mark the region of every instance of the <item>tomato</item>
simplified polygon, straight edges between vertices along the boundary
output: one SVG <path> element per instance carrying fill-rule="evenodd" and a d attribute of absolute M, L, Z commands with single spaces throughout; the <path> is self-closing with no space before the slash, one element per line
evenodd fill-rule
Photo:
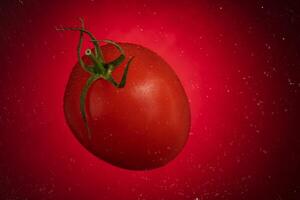
<path fill-rule="evenodd" d="M 117 88 L 105 80 L 99 79 L 92 85 L 87 94 L 86 103 L 88 122 L 92 136 L 89 139 L 80 111 L 80 94 L 89 76 L 89 74 L 80 67 L 79 63 L 75 65 L 71 74 L 65 91 L 64 102 L 64 110 L 66 119 L 69 126 L 82 145 L 92 153 L 101 159 L 118 167 L 135 170 L 140 170 L 156 168 L 164 165 L 176 157 L 177 154 L 181 151 L 187 140 L 190 126 L 190 110 L 186 94 L 177 76 L 171 68 L 160 56 L 144 47 L 135 44 L 123 43 L 119 43 L 125 53 L 127 58 L 134 56 L 128 73 L 126 86 L 123 88 Z M 104 60 L 109 61 L 119 56 L 118 52 L 111 43 L 101 47 Z M 122 74 L 125 64 L 122 64 L 118 69 L 113 72 L 113 76 L 118 80 L 121 79 Z M 86 56 L 82 60 L 89 62 Z"/>
<path fill-rule="evenodd" d="M 67 123 L 77 139 L 87 150 L 101 159 L 115 166 L 133 170 L 146 170 L 163 166 L 176 157 L 183 148 L 188 138 L 191 118 L 188 100 L 183 87 L 175 73 L 163 59 L 155 53 L 139 45 L 127 43 L 118 43 L 108 40 L 104 40 L 107 44 L 101 47 L 98 40 L 88 31 L 84 27 L 83 19 L 80 19 L 82 28 L 62 28 L 56 30 L 65 30 L 80 31 L 80 36 L 77 54 L 78 62 L 73 68 L 66 87 L 64 98 L 64 112 Z M 87 49 L 85 56 L 81 57 L 81 50 L 84 34 L 88 35 L 95 47 L 93 50 Z M 122 80 L 118 84 L 116 80 Z"/>

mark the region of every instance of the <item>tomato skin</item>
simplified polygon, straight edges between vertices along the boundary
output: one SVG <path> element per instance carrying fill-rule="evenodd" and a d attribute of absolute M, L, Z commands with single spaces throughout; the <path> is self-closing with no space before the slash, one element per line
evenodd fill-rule
<path fill-rule="evenodd" d="M 126 63 L 130 57 L 135 56 L 130 66 L 127 78 L 127 82 L 124 88 L 117 89 L 110 83 L 102 79 L 96 81 L 91 87 L 87 95 L 86 102 L 86 107 L 89 127 L 92 135 L 90 140 L 80 112 L 80 94 L 89 74 L 82 69 L 78 63 L 75 66 L 72 71 L 65 91 L 64 102 L 64 109 L 66 120 L 72 131 L 82 145 L 92 153 L 101 159 L 111 164 L 122 168 L 134 170 L 143 170 L 156 168 L 166 164 L 177 156 L 184 146 L 188 137 L 190 125 L 190 110 L 188 100 L 184 90 L 178 78 L 175 73 L 171 68 L 163 59 L 153 52 L 139 45 L 126 43 L 119 43 L 125 51 L 126 57 L 126 61 L 117 69 L 113 73 L 113 77 L 118 81 L 120 80 Z M 111 61 L 119 56 L 118 52 L 112 45 L 108 44 L 101 47 L 105 61 Z M 88 58 L 84 57 L 84 62 L 90 62 Z"/>

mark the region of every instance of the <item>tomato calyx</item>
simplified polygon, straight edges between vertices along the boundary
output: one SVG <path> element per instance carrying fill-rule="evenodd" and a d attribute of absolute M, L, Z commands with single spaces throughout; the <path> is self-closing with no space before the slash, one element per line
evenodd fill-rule
<path fill-rule="evenodd" d="M 124 51 L 120 45 L 115 42 L 111 40 L 97 40 L 92 33 L 85 29 L 83 18 L 79 18 L 81 24 L 81 28 L 75 27 L 64 27 L 56 28 L 57 31 L 79 31 L 80 35 L 78 44 L 77 49 L 77 53 L 78 61 L 83 70 L 90 74 L 90 76 L 86 82 L 82 90 L 80 97 L 80 109 L 83 121 L 88 133 L 88 138 L 91 139 L 92 135 L 89 127 L 86 112 L 86 100 L 87 94 L 89 90 L 93 83 L 101 78 L 111 83 L 115 88 L 121 88 L 125 87 L 129 67 L 134 57 L 131 57 L 126 64 L 121 80 L 119 83 L 113 78 L 112 73 L 116 68 L 122 64 L 125 59 L 125 55 Z M 105 62 L 102 53 L 99 43 L 103 42 L 114 45 L 120 53 L 120 56 L 114 60 L 109 62 Z M 85 49 L 85 55 L 89 57 L 93 63 L 93 65 L 86 65 L 82 59 L 81 54 L 84 33 L 90 37 L 90 42 L 92 42 L 94 46 L 94 52 L 90 49 Z"/>

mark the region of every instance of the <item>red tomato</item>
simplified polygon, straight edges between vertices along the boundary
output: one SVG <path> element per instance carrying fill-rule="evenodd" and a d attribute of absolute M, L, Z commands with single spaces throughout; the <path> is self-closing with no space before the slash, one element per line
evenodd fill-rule
<path fill-rule="evenodd" d="M 89 74 L 83 70 L 79 64 L 76 64 L 71 74 L 65 91 L 64 102 L 64 111 L 67 122 L 72 131 L 82 145 L 92 153 L 101 159 L 113 165 L 123 168 L 135 170 L 142 170 L 156 168 L 166 164 L 177 156 L 184 146 L 187 140 L 190 126 L 190 109 L 186 94 L 177 76 L 168 64 L 160 57 L 155 53 L 146 48 L 135 44 L 123 43 L 119 43 L 124 50 L 127 62 L 130 57 L 134 56 L 128 72 L 127 81 L 124 88 L 117 88 L 105 80 L 99 79 L 92 85 L 87 94 L 86 101 L 86 109 L 88 124 L 90 128 L 91 138 L 89 138 L 80 111 L 80 95 L 83 87 L 89 76 Z M 108 44 L 101 47 L 105 61 L 111 61 L 120 55 L 114 46 Z M 123 64 L 112 73 L 116 80 L 121 79 L 125 64 Z M 83 60 L 86 62 L 90 62 L 89 58 L 84 55 Z"/>

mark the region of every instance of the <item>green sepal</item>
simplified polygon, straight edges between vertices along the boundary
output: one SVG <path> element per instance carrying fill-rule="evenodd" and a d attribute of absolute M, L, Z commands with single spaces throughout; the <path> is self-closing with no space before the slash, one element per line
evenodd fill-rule
<path fill-rule="evenodd" d="M 124 70 L 122 77 L 122 78 L 119 84 L 115 81 L 113 77 L 111 76 L 110 76 L 106 79 L 111 83 L 117 88 L 123 88 L 125 85 L 126 84 L 127 76 L 130 64 L 132 61 L 134 57 L 131 57 L 127 63 Z"/>
<path fill-rule="evenodd" d="M 107 63 L 105 63 L 105 66 L 111 70 L 113 70 L 119 66 L 125 59 L 125 55 L 124 51 L 120 45 L 115 42 L 111 40 L 98 40 L 98 42 L 102 41 L 113 45 L 114 46 L 118 49 L 121 55 L 119 57 L 112 61 Z M 92 42 L 96 42 L 94 41 L 92 40 Z"/>
<path fill-rule="evenodd" d="M 122 78 L 119 85 L 118 84 L 118 88 L 123 88 L 125 86 L 128 72 L 130 64 L 132 61 L 134 57 L 131 57 L 127 63 L 124 70 Z"/>
<path fill-rule="evenodd" d="M 91 139 L 91 135 L 92 137 L 88 124 L 86 112 L 86 97 L 89 89 L 96 80 L 100 79 L 101 76 L 99 75 L 94 75 L 88 78 L 90 79 L 87 80 L 85 85 L 82 90 L 80 97 L 80 110 L 85 127 L 87 130 L 88 134 L 88 138 Z"/>

